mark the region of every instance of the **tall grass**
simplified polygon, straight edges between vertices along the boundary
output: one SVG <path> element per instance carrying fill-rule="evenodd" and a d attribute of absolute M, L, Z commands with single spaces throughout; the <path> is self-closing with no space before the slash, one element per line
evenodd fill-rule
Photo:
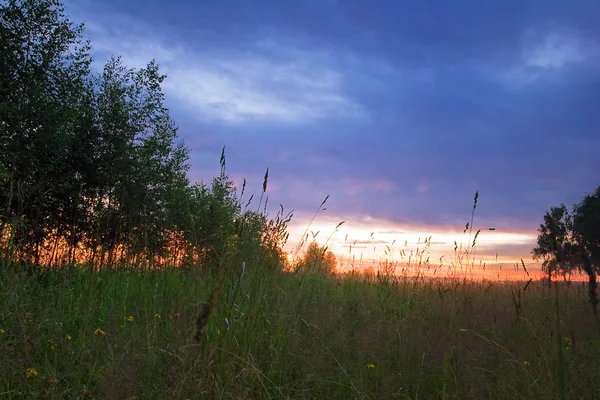
<path fill-rule="evenodd" d="M 478 194 L 465 232 L 469 231 L 469 245 L 455 245 L 454 269 L 429 261 L 430 238 L 424 238 L 415 252 L 405 247 L 394 260 L 394 243 L 386 246 L 385 257 L 373 269 L 351 269 L 347 274 L 323 275 L 311 270 L 281 271 L 268 265 L 259 253 L 249 251 L 221 259 L 219 270 L 144 270 L 132 268 L 96 270 L 85 266 L 66 266 L 52 270 L 11 269 L 7 258 L 0 259 L 0 398 L 318 398 L 363 399 L 396 398 L 419 399 L 594 398 L 600 373 L 597 367 L 600 354 L 599 320 L 588 306 L 589 293 L 583 285 L 554 282 L 553 292 L 546 281 L 531 279 L 523 261 L 519 267 L 528 283 L 466 279 L 475 264 L 474 251 L 478 234 L 471 235 Z M 317 236 L 308 227 L 296 252 Z M 314 215 L 323 210 L 327 197 Z"/>
<path fill-rule="evenodd" d="M 246 264 L 243 274 L 231 271 L 241 271 L 242 266 L 227 265 L 227 274 L 174 270 L 150 271 L 124 270 L 89 272 L 79 268 L 64 268 L 57 271 L 18 275 L 0 272 L 0 330 L 0 397 L 9 398 L 215 398 L 561 398 L 594 398 L 600 379 L 598 321 L 583 314 L 591 314 L 584 286 L 556 284 L 556 293 L 547 290 L 545 282 L 532 281 L 524 291 L 521 284 L 407 277 L 386 280 L 340 279 L 312 274 L 275 273 L 256 264 Z M 221 288 L 203 332 L 197 336 L 197 318 L 206 300 L 217 285 Z M 515 312 L 513 294 L 517 284 L 521 290 L 519 312 Z M 563 332 L 556 328 L 555 316 L 560 319 Z M 555 297 L 560 300 L 560 309 L 553 308 Z M 567 366 L 559 375 L 555 366 Z"/>

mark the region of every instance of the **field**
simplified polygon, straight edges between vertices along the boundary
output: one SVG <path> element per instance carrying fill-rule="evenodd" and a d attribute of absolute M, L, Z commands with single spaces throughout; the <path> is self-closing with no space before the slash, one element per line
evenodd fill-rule
<path fill-rule="evenodd" d="M 357 2 L 273 2 L 264 13 L 255 5 L 224 6 L 219 2 L 162 3 L 41 0 L 0 1 L 0 399 L 600 399 L 600 326 L 595 281 L 600 269 L 600 185 L 574 204 L 576 193 L 597 184 L 597 114 L 591 111 L 597 67 L 597 35 L 586 37 L 573 12 L 541 2 L 492 12 L 481 5 L 437 8 L 427 2 L 360 9 Z M 475 219 L 480 189 L 487 208 Z M 580 25 L 599 11 L 586 6 Z M 584 271 L 591 288 L 573 276 Z M 569 277 L 551 283 L 542 274 Z M 237 160 L 229 174 L 229 151 Z M 459 206 L 472 197 L 472 209 Z M 170 113 L 184 117 L 181 127 Z"/>
<path fill-rule="evenodd" d="M 3 267 L 0 277 L 0 397 L 8 399 L 27 398 L 95 398 L 102 399 L 205 398 L 260 399 L 264 398 L 415 399 L 490 399 L 539 398 L 598 399 L 600 345 L 599 320 L 592 314 L 585 285 L 541 282 L 517 282 L 509 283 L 365 276 L 342 279 L 307 273 L 271 272 L 256 265 L 232 266 L 217 273 L 178 270 L 144 271 L 129 269 L 94 271 L 82 267 L 43 272 L 14 273 Z M 206 310 L 212 313 L 200 334 L 197 318 Z M 211 307 L 202 305 L 217 286 Z"/>

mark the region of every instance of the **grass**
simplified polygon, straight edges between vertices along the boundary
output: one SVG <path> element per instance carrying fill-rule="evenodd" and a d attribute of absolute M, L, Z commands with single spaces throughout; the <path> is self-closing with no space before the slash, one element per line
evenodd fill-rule
<path fill-rule="evenodd" d="M 246 265 L 243 277 L 231 268 L 226 275 L 176 270 L 150 271 L 120 270 L 93 272 L 80 267 L 18 275 L 0 272 L 0 398 L 308 398 L 373 399 L 378 398 L 449 399 L 561 398 L 595 398 L 599 379 L 600 340 L 598 319 L 593 317 L 584 285 L 557 284 L 556 293 L 541 282 L 533 282 L 523 291 L 524 283 L 473 282 L 461 280 L 331 278 L 310 274 L 271 273 L 261 270 L 259 265 Z M 220 294 L 204 332 L 195 341 L 196 319 L 212 290 L 221 283 Z M 519 291 L 519 308 L 515 307 L 515 292 Z"/>

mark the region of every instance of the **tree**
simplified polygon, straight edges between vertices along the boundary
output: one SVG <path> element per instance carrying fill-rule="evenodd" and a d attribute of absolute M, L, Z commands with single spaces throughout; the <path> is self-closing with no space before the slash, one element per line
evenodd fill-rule
<path fill-rule="evenodd" d="M 131 255 L 144 255 L 151 262 L 154 256 L 164 256 L 170 238 L 169 233 L 182 228 L 170 218 L 173 208 L 179 208 L 182 204 L 179 197 L 174 195 L 189 185 L 186 175 L 188 151 L 177 139 L 177 129 L 163 104 L 164 95 L 160 85 L 166 76 L 160 74 L 158 66 L 153 60 L 146 67 L 136 71 L 123 66 L 119 58 L 113 58 L 107 63 L 101 76 L 96 79 L 95 103 L 96 161 L 95 175 L 96 185 L 85 197 L 94 211 L 94 223 L 99 234 L 89 236 L 93 247 L 101 246 L 101 265 L 105 258 L 109 264 L 113 262 L 117 248 L 127 249 L 120 252 L 120 258 L 129 259 Z"/>
<path fill-rule="evenodd" d="M 534 260 L 542 260 L 542 270 L 550 276 L 556 273 L 560 273 L 565 277 L 568 272 L 579 265 L 576 261 L 576 254 L 572 234 L 572 219 L 565 204 L 561 204 L 560 206 L 551 208 L 543 217 L 544 221 L 538 229 L 539 234 L 537 241 L 537 245 L 532 251 Z"/>
<path fill-rule="evenodd" d="M 564 274 L 576 269 L 580 270 L 588 264 L 596 273 L 600 272 L 600 186 L 595 191 L 587 195 L 578 203 L 574 205 L 571 214 L 563 203 L 558 207 L 553 207 L 544 216 L 544 221 L 538 230 L 537 246 L 532 250 L 534 259 L 542 260 L 544 271 L 549 274 L 560 272 Z"/>
<path fill-rule="evenodd" d="M 572 222 L 572 229 L 575 236 L 578 241 L 583 244 L 589 253 L 591 264 L 595 268 L 596 272 L 600 272 L 600 186 L 592 193 L 587 195 L 577 204 L 573 207 Z"/>
<path fill-rule="evenodd" d="M 554 207 L 544 215 L 544 221 L 538 230 L 537 246 L 532 250 L 534 259 L 539 259 L 543 260 L 542 266 L 545 272 L 551 277 L 555 272 L 562 272 L 563 276 L 575 269 L 584 271 L 589 276 L 589 299 L 596 314 L 598 301 L 596 290 L 596 276 L 600 271 L 600 186 L 594 192 L 585 196 L 578 204 L 574 205 L 572 213 L 569 213 L 565 205 Z"/>
<path fill-rule="evenodd" d="M 89 97 L 88 77 L 91 60 L 88 43 L 81 38 L 82 26 L 73 26 L 65 15 L 62 5 L 56 0 L 9 0 L 0 5 L 0 65 L 0 161 L 2 176 L 0 183 L 0 201 L 2 208 L 0 219 L 0 237 L 3 237 L 6 227 L 11 226 L 15 245 L 20 249 L 20 257 L 38 263 L 41 251 L 51 233 L 60 231 L 73 214 L 76 204 L 79 170 L 71 168 L 78 131 L 85 128 L 85 114 L 80 111 L 86 107 Z"/>
<path fill-rule="evenodd" d="M 336 258 L 333 252 L 326 247 L 320 246 L 317 242 L 313 241 L 308 247 L 304 255 L 297 266 L 297 270 L 304 271 L 311 271 L 326 274 L 330 274 L 334 273 L 337 266 Z"/>
<path fill-rule="evenodd" d="M 293 212 L 284 213 L 283 205 L 280 208 L 275 218 L 269 219 L 266 214 L 248 210 L 244 211 L 241 216 L 237 221 L 236 238 L 237 236 L 237 246 L 245 259 L 252 258 L 257 262 L 266 267 L 272 269 L 288 269 L 289 263 L 287 256 L 282 250 L 286 243 L 289 235 L 287 231 L 287 225 L 292 218 Z"/>
<path fill-rule="evenodd" d="M 220 176 L 213 179 L 212 185 L 208 186 L 203 182 L 193 185 L 189 191 L 189 198 L 187 202 L 188 222 L 185 232 L 185 238 L 191 245 L 194 251 L 193 257 L 200 266 L 216 265 L 219 259 L 235 249 L 235 220 L 240 216 L 240 206 L 235 194 L 235 188 L 232 181 L 223 172 Z"/>
<path fill-rule="evenodd" d="M 262 213 L 243 211 L 234 184 L 225 173 L 225 154 L 221 155 L 221 174 L 208 185 L 202 182 L 191 185 L 188 179 L 188 150 L 178 138 L 176 125 L 165 106 L 161 85 L 165 78 L 155 61 L 138 70 L 126 68 L 118 57 L 109 60 L 100 74 L 91 74 L 90 44 L 82 38 L 83 25 L 72 25 L 59 0 L 4 0 L 0 5 L 0 249 L 5 250 L 3 256 L 27 265 L 53 265 L 86 261 L 95 266 L 129 264 L 145 266 L 186 265 L 218 266 L 225 257 L 251 258 L 259 265 L 283 266 L 286 260 L 282 249 L 287 239 L 286 227 L 292 215 L 283 216 L 283 207 L 274 220 L 267 217 L 266 204 Z M 267 169 L 261 199 L 266 190 Z"/>

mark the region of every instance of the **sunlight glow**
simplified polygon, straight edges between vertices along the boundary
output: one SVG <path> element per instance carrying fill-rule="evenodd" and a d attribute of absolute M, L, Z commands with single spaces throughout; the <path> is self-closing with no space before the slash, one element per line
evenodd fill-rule
<path fill-rule="evenodd" d="M 521 249 L 535 246 L 536 233 L 507 232 L 482 228 L 476 239 L 475 247 L 471 247 L 478 229 L 476 225 L 471 232 L 449 227 L 401 224 L 369 217 L 347 219 L 320 216 L 307 228 L 310 218 L 299 218 L 289 226 L 290 238 L 286 250 L 290 252 L 293 258 L 301 255 L 303 250 L 299 245 L 305 246 L 313 240 L 333 251 L 338 258 L 338 268 L 341 273 L 356 268 L 360 269 L 375 268 L 382 265 L 395 264 L 396 274 L 409 273 L 416 271 L 423 275 L 435 274 L 442 270 L 452 269 L 487 278 L 522 279 L 529 273 L 537 278 L 540 272 L 539 265 L 533 262 L 529 253 L 524 253 Z M 522 269 L 521 258 L 526 263 L 527 273 Z M 345 222 L 336 230 L 336 226 L 343 221 Z"/>

